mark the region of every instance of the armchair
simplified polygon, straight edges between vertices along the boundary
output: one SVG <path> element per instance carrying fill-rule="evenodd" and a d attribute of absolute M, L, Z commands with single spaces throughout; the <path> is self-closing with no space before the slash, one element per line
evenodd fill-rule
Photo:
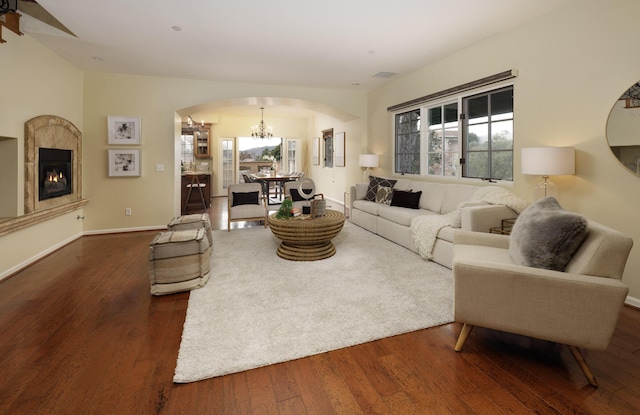
<path fill-rule="evenodd" d="M 263 192 L 261 184 L 257 183 L 242 183 L 238 184 L 233 184 L 228 187 L 228 231 L 230 231 L 232 221 L 263 221 L 266 229 L 267 225 L 267 211 L 266 197 Z"/>
<path fill-rule="evenodd" d="M 509 253 L 510 236 L 464 231 L 457 231 L 454 236 L 453 259 L 454 293 L 454 320 L 464 324 L 454 349 L 460 353 L 474 325 L 536 338 L 567 345 L 589 382 L 595 386 L 599 385 L 578 348 L 606 350 L 613 333 L 628 291 L 621 278 L 633 241 L 628 237 L 619 232 L 592 221 L 587 221 L 587 235 L 569 261 L 564 271 L 559 271 L 518 265 Z"/>
<path fill-rule="evenodd" d="M 321 197 L 321 194 L 314 194 L 312 198 L 308 201 L 300 196 L 298 192 L 299 187 L 301 183 L 301 180 L 297 180 L 295 181 L 289 181 L 284 183 L 283 194 L 285 198 L 289 198 L 292 200 L 294 208 L 301 208 L 310 205 L 310 200 L 312 200 L 317 196 Z M 310 181 L 303 184 L 303 189 L 306 194 L 310 191 L 315 191 L 315 185 Z"/>

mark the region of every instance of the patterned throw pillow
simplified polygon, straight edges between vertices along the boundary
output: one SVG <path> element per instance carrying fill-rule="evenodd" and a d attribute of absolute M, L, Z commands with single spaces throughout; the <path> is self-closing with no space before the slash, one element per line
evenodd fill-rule
<path fill-rule="evenodd" d="M 376 193 L 376 203 L 380 203 L 388 205 L 391 203 L 393 192 L 393 188 L 387 186 L 383 186 L 379 185 L 377 189 L 378 189 Z"/>
<path fill-rule="evenodd" d="M 372 202 L 376 202 L 376 194 L 379 186 L 393 187 L 397 181 L 392 179 L 382 178 L 374 176 L 370 176 L 370 180 L 365 199 Z"/>

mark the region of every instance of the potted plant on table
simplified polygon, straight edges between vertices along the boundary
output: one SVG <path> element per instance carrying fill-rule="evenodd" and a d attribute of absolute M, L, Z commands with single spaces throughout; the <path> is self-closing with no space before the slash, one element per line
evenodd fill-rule
<path fill-rule="evenodd" d="M 287 199 L 283 200 L 281 205 L 279 209 L 276 214 L 276 218 L 279 219 L 287 219 L 291 216 L 293 207 L 293 203 L 291 199 Z"/>

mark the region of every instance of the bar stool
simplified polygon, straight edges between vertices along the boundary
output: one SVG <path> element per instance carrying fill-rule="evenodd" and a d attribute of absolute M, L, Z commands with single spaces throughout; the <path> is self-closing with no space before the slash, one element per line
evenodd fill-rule
<path fill-rule="evenodd" d="M 186 185 L 187 189 L 188 189 L 184 207 L 183 206 L 183 211 L 186 212 L 188 211 L 188 207 L 190 203 L 192 194 L 194 188 L 197 188 L 200 199 L 202 203 L 203 210 L 207 210 L 207 206 L 203 190 L 204 187 L 206 187 L 206 183 L 201 183 L 199 176 L 206 176 L 201 174 L 197 174 L 187 174 L 191 177 L 191 181 Z"/>

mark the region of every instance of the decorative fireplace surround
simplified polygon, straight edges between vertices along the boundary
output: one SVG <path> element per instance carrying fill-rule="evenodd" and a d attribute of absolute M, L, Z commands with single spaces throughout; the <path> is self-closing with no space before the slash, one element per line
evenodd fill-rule
<path fill-rule="evenodd" d="M 82 134 L 72 123 L 60 117 L 49 115 L 42 115 L 25 122 L 25 183 L 24 187 L 25 191 L 24 208 L 26 214 L 37 212 L 57 207 L 64 206 L 82 199 Z M 40 148 L 46 148 L 66 150 L 72 150 L 72 182 L 73 188 L 71 194 L 49 199 L 39 200 L 38 194 L 39 190 L 38 171 L 38 153 Z"/>
<path fill-rule="evenodd" d="M 70 122 L 57 116 L 45 115 L 31 119 L 25 123 L 25 133 L 24 142 L 25 146 L 24 209 L 23 215 L 0 222 L 0 236 L 13 232 L 79 209 L 88 203 L 88 199 L 82 199 L 82 136 L 79 130 Z M 73 154 L 72 165 L 72 176 L 73 190 L 71 194 L 66 195 L 41 201 L 38 200 L 38 151 L 39 147 L 72 150 Z"/>

